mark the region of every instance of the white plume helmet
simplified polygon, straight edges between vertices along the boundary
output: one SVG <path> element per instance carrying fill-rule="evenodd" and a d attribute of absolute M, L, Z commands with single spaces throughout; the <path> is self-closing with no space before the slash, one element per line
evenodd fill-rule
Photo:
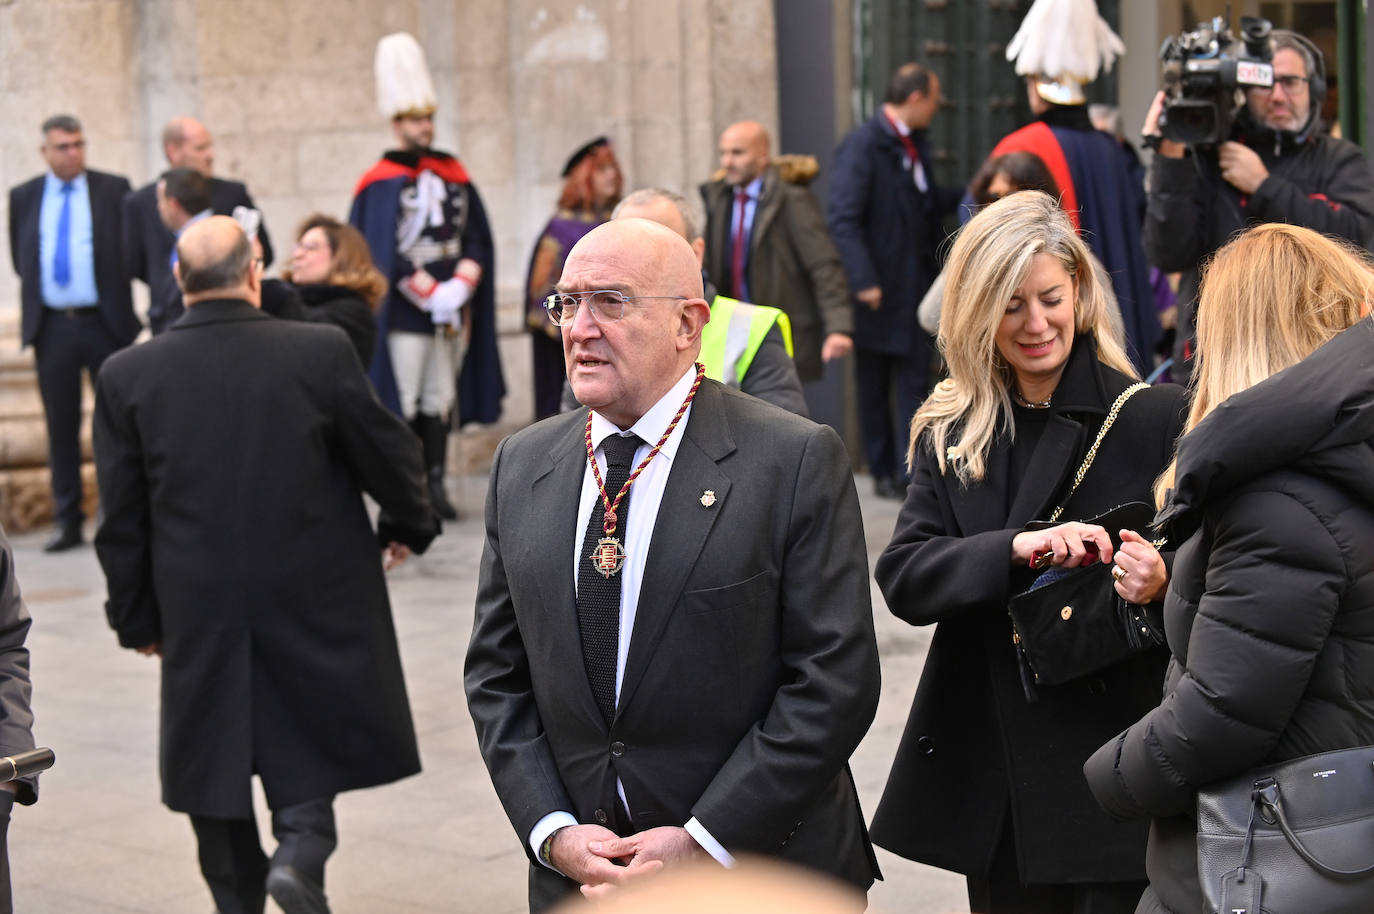
<path fill-rule="evenodd" d="M 1103 70 L 1109 71 L 1117 58 L 1125 53 L 1125 45 L 1098 12 L 1094 0 L 1035 0 L 1006 50 L 1007 59 L 1014 62 L 1017 75 L 1037 77 L 1037 90 L 1042 97 L 1055 104 L 1083 104 L 1082 85 L 1094 81 Z"/>
<path fill-rule="evenodd" d="M 381 113 L 389 119 L 400 117 L 421 117 L 433 114 L 436 108 L 436 94 L 423 49 L 411 33 L 397 32 L 382 37 L 378 42 L 374 64 L 378 104 Z"/>

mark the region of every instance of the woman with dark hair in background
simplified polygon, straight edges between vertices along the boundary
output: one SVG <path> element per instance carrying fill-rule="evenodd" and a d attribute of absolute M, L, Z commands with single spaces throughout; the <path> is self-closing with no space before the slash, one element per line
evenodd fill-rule
<path fill-rule="evenodd" d="M 1089 520 L 1127 502 L 1148 502 L 1153 481 L 1169 460 L 1183 419 L 1184 392 L 1173 386 L 1141 389 L 1123 405 L 1099 448 L 1092 445 L 1117 400 L 1138 380 L 1117 331 L 1111 329 L 1103 286 L 1086 247 L 1054 197 L 1023 190 L 982 209 L 960 233 L 949 256 L 947 293 L 937 339 L 949 372 L 917 411 L 911 425 L 911 488 L 874 574 L 892 613 L 914 625 L 936 626 L 903 737 L 872 825 L 873 842 L 912 860 L 966 874 L 971 910 L 983 914 L 1127 914 L 1144 889 L 1146 829 L 1139 823 L 1118 824 L 1098 809 L 1081 776 L 1082 763 L 1101 742 L 1157 702 L 1166 654 L 1158 647 L 1057 686 L 1027 684 L 1007 611 L 1011 598 L 1033 586 L 1046 553 L 1053 568 L 1072 569 L 1100 561 L 1131 562 L 1131 571 L 1114 585 L 1117 597 L 1144 606 L 1161 599 L 1168 577 L 1163 557 L 1142 536 L 1105 529 Z M 1076 488 L 1071 488 L 1091 446 L 1096 458 Z M 1058 505 L 1068 523 L 1051 517 Z M 1050 517 L 1054 527 L 1029 526 Z"/>
<path fill-rule="evenodd" d="M 346 332 L 358 353 L 364 369 L 368 368 L 373 354 L 377 330 L 375 311 L 387 289 L 386 279 L 374 266 L 365 239 L 356 229 L 324 214 L 313 214 L 300 225 L 290 265 L 282 274 L 283 280 L 294 285 L 303 306 L 299 315 L 304 320 L 337 325 Z"/>
<path fill-rule="evenodd" d="M 607 137 L 599 137 L 576 150 L 561 171 L 564 182 L 556 213 L 543 230 L 532 254 L 526 283 L 527 303 L 527 328 L 531 334 L 534 384 L 534 418 L 538 420 L 558 413 L 566 374 L 560 329 L 548 319 L 543 302 L 561 276 L 564 260 L 574 244 L 592 229 L 608 220 L 623 193 L 623 175 Z"/>
<path fill-rule="evenodd" d="M 1057 201 L 1060 199 L 1060 190 L 1049 169 L 1041 158 L 1033 152 L 1017 151 L 989 158 L 970 181 L 968 191 L 979 208 L 1019 190 L 1039 190 L 1045 192 Z"/>
<path fill-rule="evenodd" d="M 1192 372 L 1193 402 L 1177 458 L 1156 486 L 1164 529 L 1177 550 L 1163 613 L 1171 659 L 1160 704 L 1094 754 L 1085 766 L 1088 785 L 1105 810 L 1124 818 L 1153 817 L 1147 859 L 1150 884 L 1137 910 L 1143 914 L 1187 914 L 1206 909 L 1198 872 L 1196 797 L 1198 789 L 1259 766 L 1374 743 L 1374 448 L 1374 324 L 1367 318 L 1374 287 L 1367 255 L 1306 228 L 1273 222 L 1253 229 L 1221 249 L 1204 271 L 1197 313 L 1198 356 Z M 1369 847 L 1361 847 L 1358 866 L 1369 865 Z"/>
<path fill-rule="evenodd" d="M 1002 155 L 990 157 L 973 177 L 967 189 L 974 205 L 960 206 L 959 215 L 961 223 L 965 223 L 983 207 L 1012 193 L 1022 190 L 1040 190 L 1056 200 L 1060 199 L 1059 189 L 1047 166 L 1036 154 L 1028 152 L 1013 152 Z M 921 300 L 918 310 L 918 321 L 923 329 L 933 335 L 937 334 L 942 303 L 945 294 L 946 270 L 942 270 Z M 1109 280 L 1103 286 L 1110 292 L 1109 279 L 1105 273 L 1099 273 L 1099 278 Z M 1111 308 L 1116 309 L 1115 296 L 1111 294 Z"/>

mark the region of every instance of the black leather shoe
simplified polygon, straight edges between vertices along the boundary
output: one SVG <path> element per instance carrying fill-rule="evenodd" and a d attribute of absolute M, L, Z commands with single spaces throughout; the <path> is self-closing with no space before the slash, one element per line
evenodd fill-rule
<path fill-rule="evenodd" d="M 57 531 L 42 547 L 45 553 L 55 553 L 65 551 L 81 545 L 83 541 L 82 530 L 80 524 L 71 524 L 60 527 Z"/>
<path fill-rule="evenodd" d="M 445 489 L 443 468 L 440 466 L 429 469 L 429 491 L 433 510 L 444 520 L 454 521 L 458 519 L 458 514 L 456 509 L 448 499 Z"/>
<path fill-rule="evenodd" d="M 322 887 L 290 865 L 279 865 L 271 867 L 266 880 L 266 888 L 272 898 L 286 914 L 331 914 Z"/>
<path fill-rule="evenodd" d="M 874 482 L 874 492 L 879 497 L 891 499 L 901 497 L 895 484 L 890 477 L 875 477 Z"/>

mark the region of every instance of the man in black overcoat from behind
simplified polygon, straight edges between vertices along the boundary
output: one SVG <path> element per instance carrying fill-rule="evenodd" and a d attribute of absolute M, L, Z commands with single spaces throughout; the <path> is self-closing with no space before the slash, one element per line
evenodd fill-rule
<path fill-rule="evenodd" d="M 419 771 L 418 753 L 378 548 L 385 545 L 388 563 L 426 548 L 439 529 L 429 502 L 419 447 L 412 432 L 376 400 L 351 343 L 338 328 L 277 320 L 259 311 L 260 281 L 249 241 L 233 218 L 213 215 L 188 229 L 179 240 L 177 274 L 189 310 L 167 333 L 107 361 L 97 387 L 94 429 L 97 471 L 106 513 L 95 542 L 108 584 L 107 614 L 122 646 L 162 657 L 161 768 L 164 803 L 189 814 L 199 843 L 200 863 L 220 914 L 261 914 L 268 892 L 288 914 L 325 914 L 324 863 L 336 844 L 332 799 L 340 791 L 387 783 Z M 269 862 L 260 847 L 252 808 L 251 777 L 260 775 L 279 846 Z M 364 490 L 382 506 L 375 536 L 362 498 Z"/>

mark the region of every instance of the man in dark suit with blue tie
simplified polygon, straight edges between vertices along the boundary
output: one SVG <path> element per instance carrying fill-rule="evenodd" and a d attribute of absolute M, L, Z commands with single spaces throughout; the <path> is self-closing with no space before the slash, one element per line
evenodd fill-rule
<path fill-rule="evenodd" d="M 645 219 L 621 218 L 593 229 L 570 252 L 549 313 L 561 327 L 569 380 L 582 409 L 542 421 L 504 440 L 494 459 L 486 510 L 486 538 L 465 676 L 468 703 L 493 783 L 529 860 L 530 909 L 542 912 L 579 889 L 595 898 L 661 869 L 695 859 L 732 866 L 738 854 L 765 854 L 829 874 L 865 892 L 878 872 L 847 761 L 876 713 L 879 681 L 862 521 L 844 447 L 833 430 L 711 381 L 696 363 L 709 312 L 696 255 L 679 234 Z"/>
<path fill-rule="evenodd" d="M 12 261 L 21 281 L 21 344 L 34 347 L 39 385 L 47 426 L 51 483 L 57 531 L 44 549 L 55 553 L 82 543 L 82 488 L 80 472 L 81 370 L 84 366 L 93 384 L 105 357 L 132 342 L 142 328 L 133 310 L 130 286 L 121 264 L 122 229 L 121 202 L 131 187 L 126 178 L 85 168 L 85 143 L 78 119 L 58 114 L 43 122 L 44 141 L 41 150 L 49 171 L 11 189 L 9 200 L 9 235 Z"/>

